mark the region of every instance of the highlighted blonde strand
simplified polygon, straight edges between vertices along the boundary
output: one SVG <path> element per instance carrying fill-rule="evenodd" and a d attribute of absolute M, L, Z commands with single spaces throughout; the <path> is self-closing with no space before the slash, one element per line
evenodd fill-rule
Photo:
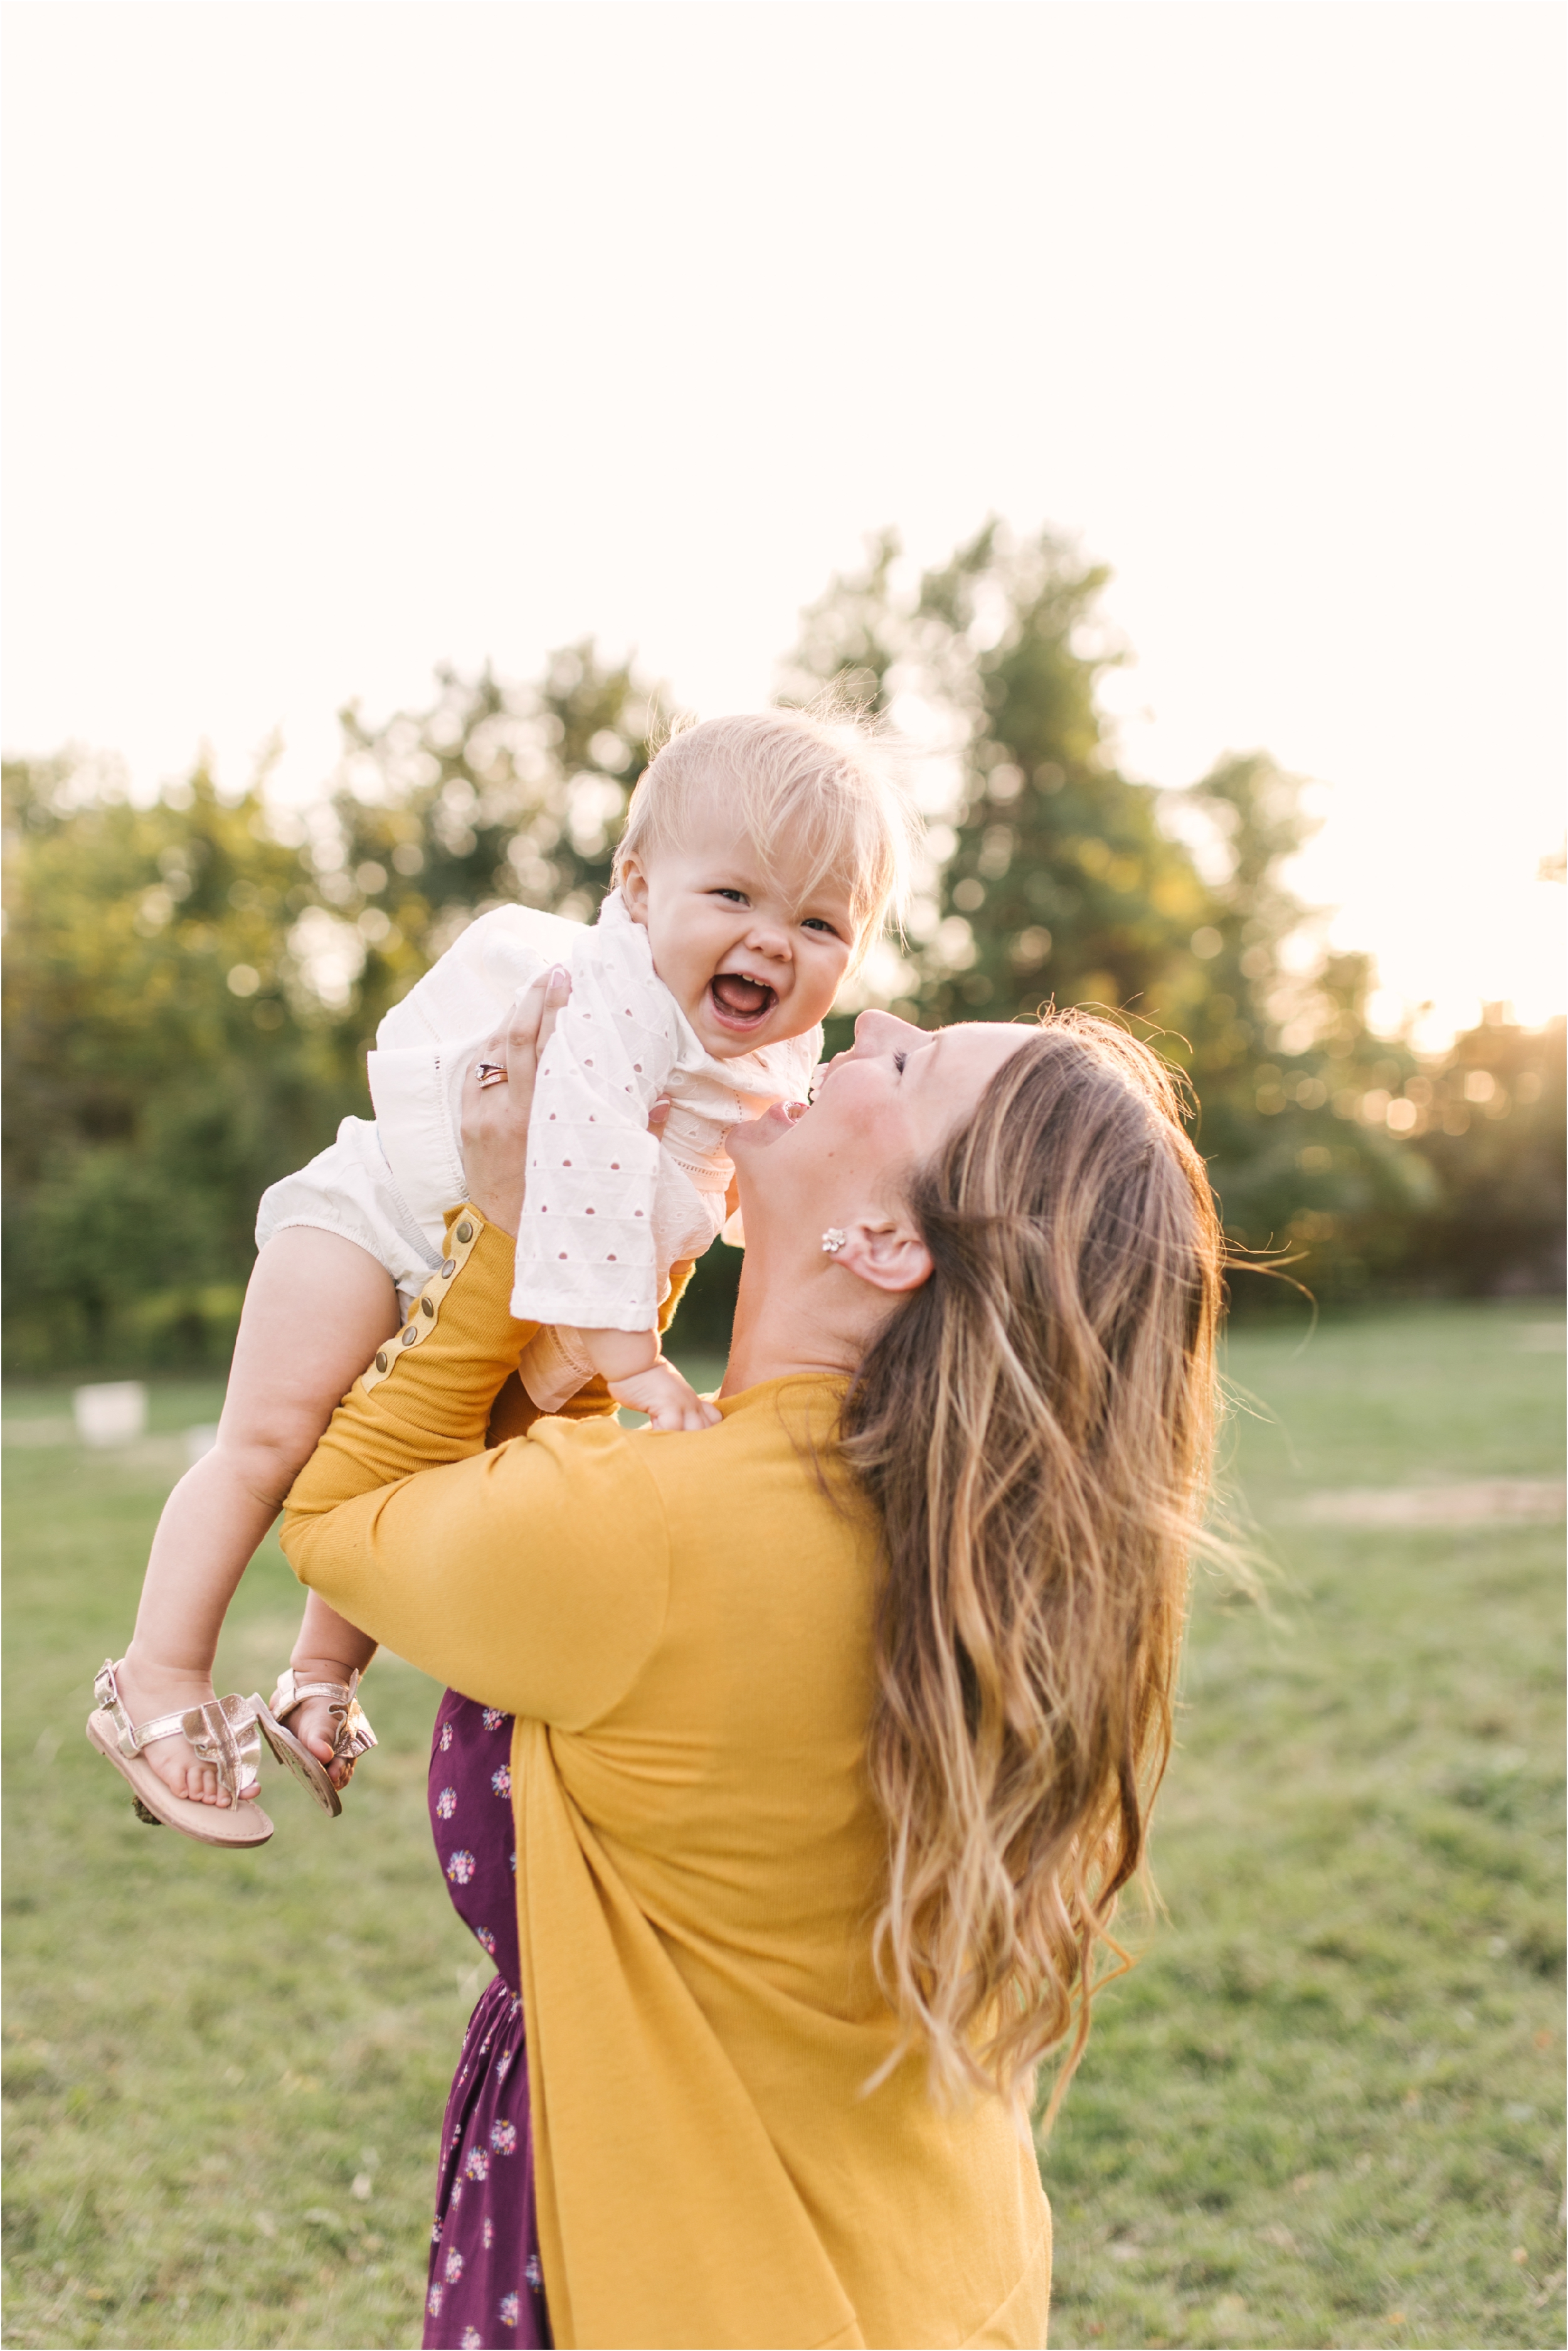
<path fill-rule="evenodd" d="M 983 2084 L 1021 2102 L 1047 2053 L 1062 2053 L 1052 2111 L 1087 2040 L 1094 1980 L 1129 1963 L 1112 1932 L 1118 1896 L 1145 1862 L 1148 1814 L 1170 1750 L 1176 1668 L 1210 1467 L 1223 1245 L 1206 1172 L 1184 1130 L 1176 1082 L 1158 1056 L 1108 1021 L 1071 1013 L 1050 1015 L 991 1081 L 975 1116 L 913 1180 L 909 1203 L 932 1257 L 933 1277 L 883 1327 L 845 1402 L 844 1454 L 880 1508 L 886 1539 L 869 1771 L 888 1829 L 889 1882 L 874 1935 L 878 1971 L 909 2043 L 925 2047 L 938 2085 Z"/>

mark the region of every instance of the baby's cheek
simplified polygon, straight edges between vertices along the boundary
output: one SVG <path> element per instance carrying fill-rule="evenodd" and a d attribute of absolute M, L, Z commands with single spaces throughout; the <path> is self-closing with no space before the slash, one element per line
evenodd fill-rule
<path fill-rule="evenodd" d="M 648 925 L 650 949 L 656 976 L 674 998 L 689 1019 L 701 1000 L 715 967 L 714 953 L 688 928 L 651 919 Z"/>
<path fill-rule="evenodd" d="M 821 967 L 802 975 L 804 985 L 791 1008 L 793 1027 L 801 1031 L 824 1019 L 831 1009 L 846 976 L 850 959 L 847 953 L 828 962 L 824 958 Z"/>

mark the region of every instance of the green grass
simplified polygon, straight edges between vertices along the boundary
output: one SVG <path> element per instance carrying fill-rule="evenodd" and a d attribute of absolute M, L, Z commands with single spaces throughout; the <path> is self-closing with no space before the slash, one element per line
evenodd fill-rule
<path fill-rule="evenodd" d="M 1274 1570 L 1263 1612 L 1206 1583 L 1195 1614 L 1180 1747 L 1161 1803 L 1155 1859 L 1170 1917 L 1147 1931 L 1136 1972 L 1102 1995 L 1092 2048 L 1042 2161 L 1058 2222 L 1057 2345 L 1560 2345 L 1562 1900 L 1559 1878 L 1561 1538 L 1531 1526 L 1370 1534 L 1301 1522 L 1294 1509 L 1309 1490 L 1557 1470 L 1563 1358 L 1525 1345 L 1542 1308 L 1421 1309 L 1324 1326 L 1311 1343 L 1267 1331 L 1233 1341 L 1229 1373 L 1260 1404 L 1235 1424 L 1233 1468 Z M 382 1740 L 336 1824 L 269 1774 L 274 1843 L 244 1859 L 141 1827 L 80 1735 L 95 1665 L 127 1635 L 149 1532 L 181 1460 L 175 1430 L 215 1416 L 213 1388 L 155 1388 L 152 1437 L 124 1457 L 30 1445 L 8 1448 L 7 1886 L 8 2342 L 37 2346 L 416 2344 L 436 2137 L 449 2073 L 481 1971 L 429 1857 L 423 1786 L 434 1687 L 404 1666 L 378 1663 L 367 1695 Z M 227 1631 L 219 1687 L 268 1687 L 293 1635 L 298 1589 L 271 1545 L 246 1578 Z M 61 1412 L 64 1394 L 9 1391 L 8 1421 Z"/>
<path fill-rule="evenodd" d="M 120 1458 L 67 1447 L 9 1447 L 6 1708 L 8 2002 L 6 2006 L 8 2341 L 29 2345 L 356 2345 L 418 2343 L 434 2162 L 445 2091 L 465 2014 L 487 1970 L 446 1903 L 424 1830 L 423 1778 L 435 1687 L 404 1665 L 377 1665 L 371 1708 L 382 1743 L 334 1823 L 280 1774 L 267 1771 L 263 1797 L 277 1825 L 273 1842 L 246 1856 L 213 1853 L 136 1821 L 115 1780 L 81 1737 L 93 1671 L 127 1637 L 151 1529 L 183 1459 L 178 1437 L 157 1433 L 216 1417 L 215 1389 L 156 1387 L 151 1441 Z M 225 1632 L 217 1687 L 267 1689 L 287 1657 L 302 1595 L 271 1542 L 248 1573 Z M 48 1399 L 9 1392 L 6 1417 L 47 1408 Z M 356 2174 L 370 2179 L 368 2200 L 351 2193 Z"/>
<path fill-rule="evenodd" d="M 1141 1965 L 1101 1998 L 1092 2046 L 1042 2159 L 1059 2243 L 1053 2341 L 1058 2345 L 1558 2345 L 1562 2343 L 1562 1531 L 1552 1526 L 1371 1533 L 1301 1523 L 1304 1493 L 1560 1470 L 1563 1357 L 1541 1349 L 1541 1310 L 1421 1309 L 1322 1327 L 1312 1340 L 1244 1330 L 1230 1342 L 1228 1376 L 1259 1416 L 1234 1423 L 1231 1463 L 1271 1573 L 1263 1612 L 1206 1579 L 1194 1611 L 1179 1745 L 1157 1813 L 1154 1861 L 1169 1918 L 1137 1931 Z"/>

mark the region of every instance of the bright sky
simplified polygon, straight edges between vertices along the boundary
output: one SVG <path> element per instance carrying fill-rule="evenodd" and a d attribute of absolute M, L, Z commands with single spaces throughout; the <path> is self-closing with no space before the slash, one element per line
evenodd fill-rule
<path fill-rule="evenodd" d="M 1301 880 L 1339 912 L 1335 937 L 1375 950 L 1389 999 L 1435 1000 L 1429 1040 L 1502 997 L 1531 1020 L 1562 1008 L 1562 890 L 1533 877 L 1563 830 L 1563 14 L 1555 5 L 1028 0 L 20 0 L 6 10 L 6 745 L 36 752 L 70 740 L 122 753 L 144 789 L 210 742 L 230 783 L 280 726 L 289 792 L 305 795 L 331 766 L 337 706 L 358 695 L 372 716 L 425 698 L 437 659 L 529 675 L 548 647 L 592 632 L 709 711 L 763 700 L 800 607 L 887 521 L 927 563 L 997 510 L 1025 529 L 1051 520 L 1115 568 L 1109 611 L 1140 657 L 1120 694 L 1127 764 L 1163 784 L 1192 780 L 1225 748 L 1260 746 L 1322 783 L 1326 821 Z"/>

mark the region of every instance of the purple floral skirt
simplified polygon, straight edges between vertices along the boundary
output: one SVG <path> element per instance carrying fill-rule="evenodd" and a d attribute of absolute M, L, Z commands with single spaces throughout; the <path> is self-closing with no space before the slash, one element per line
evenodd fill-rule
<path fill-rule="evenodd" d="M 538 2248 L 516 1904 L 516 1856 L 509 1764 L 513 1718 L 447 1691 L 438 1711 L 432 1749 L 428 1797 L 433 1833 L 454 1906 L 498 1970 L 480 1997 L 468 2023 L 444 2117 L 423 2331 L 424 2351 L 493 2351 L 493 2346 L 550 2345 Z"/>

